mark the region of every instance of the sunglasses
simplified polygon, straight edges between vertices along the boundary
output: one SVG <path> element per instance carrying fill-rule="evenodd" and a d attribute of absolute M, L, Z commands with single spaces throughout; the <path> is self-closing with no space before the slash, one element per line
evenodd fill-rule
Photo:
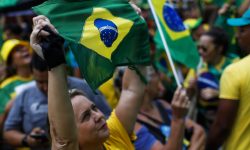
<path fill-rule="evenodd" d="M 207 52 L 207 48 L 201 45 L 196 46 L 198 47 L 196 48 L 201 49 L 204 51 L 202 52 Z"/>

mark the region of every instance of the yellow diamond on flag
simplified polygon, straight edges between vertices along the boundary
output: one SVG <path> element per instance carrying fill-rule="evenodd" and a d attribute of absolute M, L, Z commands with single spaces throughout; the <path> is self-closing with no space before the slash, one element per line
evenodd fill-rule
<path fill-rule="evenodd" d="M 181 19 L 175 11 L 168 2 L 167 0 L 152 0 L 152 2 L 155 8 L 156 13 L 165 30 L 166 30 L 168 34 L 172 40 L 176 40 L 189 36 L 190 34 L 189 30 L 185 29 L 184 24 L 183 24 Z"/>
<path fill-rule="evenodd" d="M 113 16 L 107 9 L 103 8 L 94 8 L 92 14 L 87 18 L 83 27 L 83 31 L 81 36 L 80 43 L 86 47 L 94 51 L 100 55 L 110 60 L 111 62 L 111 57 L 113 52 L 116 50 L 119 45 L 129 32 L 134 23 L 130 20 L 118 17 Z"/>

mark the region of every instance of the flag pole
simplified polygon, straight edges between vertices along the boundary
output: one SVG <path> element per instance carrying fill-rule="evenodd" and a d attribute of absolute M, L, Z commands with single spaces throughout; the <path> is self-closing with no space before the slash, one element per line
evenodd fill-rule
<path fill-rule="evenodd" d="M 160 23 L 156 14 L 155 10 L 151 1 L 152 0 L 148 0 L 149 5 L 152 13 L 155 20 L 155 22 L 157 26 L 158 30 L 160 34 L 161 39 L 163 43 L 164 47 L 166 53 L 171 67 L 174 75 L 174 77 L 176 81 L 178 87 L 181 87 L 181 83 L 178 76 L 177 72 L 172 59 L 169 49 L 167 45 L 166 40 L 163 33 Z"/>

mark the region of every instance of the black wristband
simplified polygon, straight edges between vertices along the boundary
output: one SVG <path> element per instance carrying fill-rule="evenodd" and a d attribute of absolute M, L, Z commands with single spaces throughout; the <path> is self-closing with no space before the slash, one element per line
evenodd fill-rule
<path fill-rule="evenodd" d="M 52 31 L 48 26 L 46 26 L 41 30 L 44 30 L 50 33 L 50 35 L 41 39 L 41 45 L 43 54 L 46 62 L 47 62 L 48 68 L 50 70 L 55 67 L 60 65 L 61 64 L 66 63 L 64 51 L 63 47 L 64 39 L 60 36 Z"/>
<path fill-rule="evenodd" d="M 28 140 L 28 135 L 25 135 L 22 140 L 21 143 L 23 146 L 28 147 L 29 147 Z"/>

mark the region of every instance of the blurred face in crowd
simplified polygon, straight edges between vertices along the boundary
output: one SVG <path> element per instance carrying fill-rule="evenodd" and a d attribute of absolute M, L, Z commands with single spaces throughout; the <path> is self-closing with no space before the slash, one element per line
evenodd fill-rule
<path fill-rule="evenodd" d="M 245 26 L 239 27 L 237 37 L 238 43 L 242 50 L 247 51 L 248 54 L 250 51 L 250 42 L 249 44 L 250 40 L 250 25 Z"/>
<path fill-rule="evenodd" d="M 151 71 L 147 73 L 148 83 L 146 90 L 146 92 L 152 96 L 152 97 L 156 98 L 160 97 L 163 93 L 164 92 L 164 88 L 162 84 L 158 73 L 154 71 L 154 70 L 151 66 L 150 70 L 151 68 Z"/>
<path fill-rule="evenodd" d="M 200 25 L 198 28 L 193 31 L 192 32 L 192 36 L 194 40 L 194 41 L 198 41 L 203 33 L 207 32 L 206 31 L 204 27 L 204 25 Z"/>
<path fill-rule="evenodd" d="M 11 55 L 12 65 L 16 66 L 14 67 L 25 66 L 30 65 L 31 59 L 31 55 L 29 51 L 29 48 L 25 46 L 19 45 L 18 45 L 12 50 Z"/>
<path fill-rule="evenodd" d="M 48 92 L 48 71 L 40 71 L 33 68 L 33 75 L 34 79 L 36 82 L 38 88 L 39 88 L 46 96 Z"/>
<path fill-rule="evenodd" d="M 78 96 L 75 96 L 71 99 L 73 107 L 75 118 L 79 133 L 78 135 L 80 147 L 81 147 L 81 145 L 97 143 L 102 143 L 106 141 L 106 140 L 109 136 L 109 130 L 107 126 L 105 117 L 103 113 L 96 107 L 94 103 L 93 103 L 84 96 L 80 95 L 76 95 Z"/>
<path fill-rule="evenodd" d="M 12 39 L 20 39 L 22 38 L 18 35 L 16 35 L 9 30 L 5 30 L 3 36 L 4 41 L 5 40 Z"/>
<path fill-rule="evenodd" d="M 213 64 L 214 60 L 219 56 L 223 55 L 221 54 L 222 52 L 222 47 L 219 47 L 213 43 L 213 37 L 206 35 L 202 35 L 200 38 L 198 46 L 198 51 L 204 62 L 210 63 Z"/>

